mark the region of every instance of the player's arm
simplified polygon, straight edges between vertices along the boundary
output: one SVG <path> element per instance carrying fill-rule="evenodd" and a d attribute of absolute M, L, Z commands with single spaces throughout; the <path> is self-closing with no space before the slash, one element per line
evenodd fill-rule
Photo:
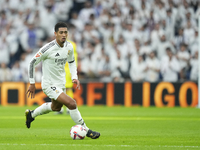
<path fill-rule="evenodd" d="M 44 60 L 44 54 L 42 54 L 41 49 L 40 49 L 31 60 L 28 66 L 28 73 L 30 85 L 26 93 L 28 96 L 29 98 L 31 95 L 31 98 L 34 98 L 35 94 L 35 88 L 36 90 L 35 85 L 35 78 L 34 80 L 35 72 L 35 67 L 43 58 Z"/>
<path fill-rule="evenodd" d="M 69 70 L 70 70 L 72 82 L 77 84 L 77 87 L 76 88 L 80 89 L 80 83 L 78 79 L 77 72 L 76 61 L 75 63 L 74 55 L 73 46 L 71 45 L 68 57 Z"/>

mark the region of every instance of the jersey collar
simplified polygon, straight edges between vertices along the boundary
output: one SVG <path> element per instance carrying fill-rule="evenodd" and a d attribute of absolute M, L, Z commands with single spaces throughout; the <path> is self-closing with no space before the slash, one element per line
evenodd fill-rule
<path fill-rule="evenodd" d="M 66 40 L 65 42 L 63 47 L 62 47 L 57 43 L 56 39 L 54 40 L 56 45 L 60 48 L 61 48 L 65 47 L 66 43 Z"/>

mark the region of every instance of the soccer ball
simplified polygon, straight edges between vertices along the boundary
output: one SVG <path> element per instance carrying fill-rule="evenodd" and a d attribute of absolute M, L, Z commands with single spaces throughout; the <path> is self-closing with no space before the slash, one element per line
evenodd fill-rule
<path fill-rule="evenodd" d="M 74 125 L 76 126 L 72 126 L 70 130 L 70 135 L 73 140 L 79 140 L 84 139 L 87 133 L 86 129 L 81 125 Z"/>

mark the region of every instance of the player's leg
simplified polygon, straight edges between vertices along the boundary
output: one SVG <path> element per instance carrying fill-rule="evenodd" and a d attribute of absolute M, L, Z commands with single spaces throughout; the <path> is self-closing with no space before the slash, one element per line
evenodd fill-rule
<path fill-rule="evenodd" d="M 52 99 L 51 102 L 52 100 L 52 106 L 51 104 L 52 111 L 60 111 L 63 105 L 62 103 L 61 105 L 61 103 L 57 101 Z"/>
<path fill-rule="evenodd" d="M 39 115 L 46 114 L 52 111 L 52 110 L 51 106 L 52 102 L 48 102 L 46 103 L 45 103 L 38 107 L 34 110 L 31 110 L 33 111 L 27 109 L 25 112 L 26 120 L 26 124 L 27 128 L 30 128 L 31 122 L 34 121 L 34 118 Z"/>
<path fill-rule="evenodd" d="M 66 88 L 66 93 L 69 97 L 73 98 L 74 93 L 73 95 L 73 89 L 71 88 Z M 66 113 L 69 114 L 70 114 L 70 112 L 68 108 L 66 106 Z"/>
<path fill-rule="evenodd" d="M 52 102 L 48 102 L 43 104 L 35 109 L 36 110 L 32 110 L 32 111 L 27 109 L 25 112 L 26 120 L 26 124 L 27 128 L 30 128 L 32 120 L 33 122 L 35 118 L 36 117 L 40 115 L 46 114 L 52 111 L 60 111 L 60 110 L 62 107 L 64 105 L 52 99 L 57 99 L 58 96 L 63 92 L 62 89 L 60 89 L 56 87 L 52 88 L 50 87 L 46 89 L 43 89 L 43 92 L 50 98 Z"/>
<path fill-rule="evenodd" d="M 73 99 L 74 98 L 73 89 L 73 82 L 72 81 L 70 72 L 69 67 L 67 62 L 65 66 L 66 76 L 66 81 L 65 86 L 66 90 L 66 94 Z M 69 110 L 66 106 L 66 113 L 69 114 Z"/>
<path fill-rule="evenodd" d="M 53 88 L 48 88 L 43 90 L 46 95 L 51 98 L 51 101 L 53 102 L 49 102 L 45 103 L 38 107 L 35 110 L 31 110 L 33 111 L 27 109 L 25 112 L 26 120 L 26 124 L 27 128 L 30 128 L 32 120 L 33 122 L 35 118 L 36 117 L 40 115 L 46 114 L 52 111 L 60 111 L 64 103 L 65 102 L 65 107 L 67 104 L 69 108 L 73 108 L 72 107 L 71 105 L 74 105 L 72 106 L 76 107 L 76 104 L 72 104 L 70 104 L 74 101 L 74 103 L 76 102 L 73 99 L 71 100 L 71 99 L 69 100 L 70 97 L 63 93 L 63 90 L 58 88 L 59 87 L 55 87 Z M 62 101 L 60 102 L 53 99 L 56 99 L 61 95 L 63 94 L 67 96 L 65 97 L 66 101 L 62 102 Z M 71 103 L 69 102 L 71 101 Z"/>
<path fill-rule="evenodd" d="M 95 139 L 99 137 L 100 135 L 100 133 L 90 130 L 86 125 L 77 107 L 76 102 L 76 101 L 67 95 L 63 92 L 64 93 L 61 93 L 57 99 L 57 101 L 61 103 L 67 107 L 69 109 L 70 115 L 73 121 L 77 124 L 79 124 L 85 127 L 87 131 L 87 136 L 92 138 Z"/>
<path fill-rule="evenodd" d="M 69 97 L 73 98 L 73 92 L 72 88 L 66 88 L 66 93 Z M 59 111 L 54 114 L 63 114 L 64 112 L 64 107 L 62 107 L 60 111 Z M 69 114 L 69 110 L 66 106 L 66 113 Z"/>
<path fill-rule="evenodd" d="M 49 102 L 45 103 L 38 107 L 34 110 L 31 110 L 33 111 L 27 109 L 25 112 L 26 118 L 26 122 L 27 128 L 30 128 L 30 125 L 33 120 L 34 122 L 35 117 L 38 117 L 36 116 L 46 114 L 52 111 L 57 111 L 55 110 L 59 111 L 61 109 L 62 105 L 63 104 L 58 103 L 60 104 L 55 104 L 53 105 L 57 107 L 56 108 L 52 108 L 52 103 L 54 103 L 54 100 L 51 101 L 53 102 Z"/>

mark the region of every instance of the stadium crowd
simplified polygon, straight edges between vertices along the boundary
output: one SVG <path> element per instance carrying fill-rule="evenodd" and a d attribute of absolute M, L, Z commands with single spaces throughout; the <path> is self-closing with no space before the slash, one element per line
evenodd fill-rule
<path fill-rule="evenodd" d="M 78 72 L 80 80 L 86 79 L 107 82 L 122 82 L 128 80 L 135 82 L 140 81 L 147 81 L 151 82 L 164 81 L 175 82 L 179 81 L 192 80 L 197 81 L 198 77 L 198 18 L 200 14 L 200 4 L 199 0 L 0 0 L 0 82 L 7 81 L 28 81 L 28 63 L 35 53 L 46 43 L 54 39 L 54 25 L 60 21 L 68 23 L 69 36 L 68 38 L 76 43 L 78 55 Z M 36 72 L 35 77 L 37 82 L 41 82 L 42 72 L 40 63 L 36 68 Z"/>

